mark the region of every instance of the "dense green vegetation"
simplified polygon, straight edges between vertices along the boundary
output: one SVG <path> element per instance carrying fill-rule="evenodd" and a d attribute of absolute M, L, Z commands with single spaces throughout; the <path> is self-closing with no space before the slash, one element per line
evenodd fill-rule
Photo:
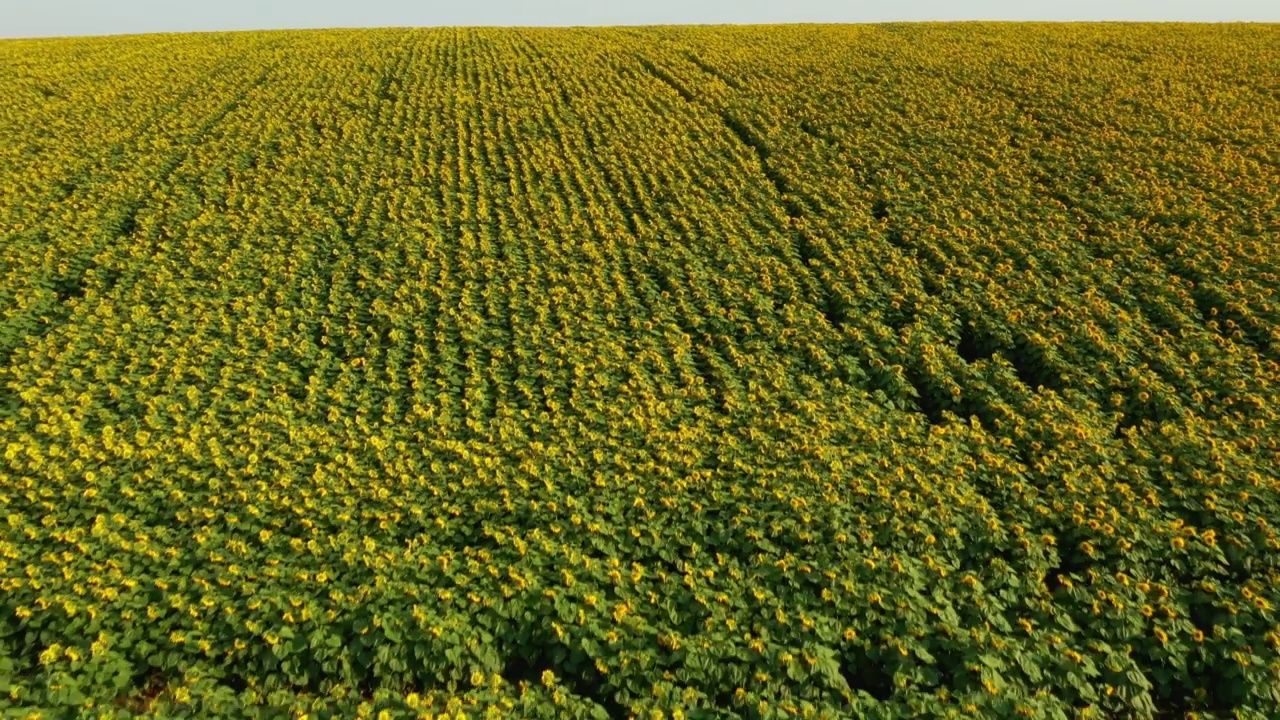
<path fill-rule="evenodd" d="M 1280 29 L 1274 26 L 971 25 L 569 30 L 387 30 L 185 35 L 0 42 L 0 663 L 0 710 L 14 716 L 607 717 L 1280 717 L 1280 297 Z"/>

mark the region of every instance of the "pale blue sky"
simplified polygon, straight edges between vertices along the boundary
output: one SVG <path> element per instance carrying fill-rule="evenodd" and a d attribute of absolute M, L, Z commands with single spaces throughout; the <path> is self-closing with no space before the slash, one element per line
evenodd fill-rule
<path fill-rule="evenodd" d="M 622 1 L 582 0 L 0 0 L 0 37 L 106 34 L 172 31 L 284 28 L 467 25 L 583 25 L 689 23 L 863 22 L 930 20 L 1143 20 L 1280 22 L 1280 0 L 988 0 L 628 0 Z"/>

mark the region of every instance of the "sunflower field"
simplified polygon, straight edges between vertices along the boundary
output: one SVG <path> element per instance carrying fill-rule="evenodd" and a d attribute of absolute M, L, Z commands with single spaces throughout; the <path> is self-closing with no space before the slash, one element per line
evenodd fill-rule
<path fill-rule="evenodd" d="M 893 24 L 845 26 L 329 30 L 0 41 L 0 717 L 432 718 L 1280 718 L 1280 25 Z"/>

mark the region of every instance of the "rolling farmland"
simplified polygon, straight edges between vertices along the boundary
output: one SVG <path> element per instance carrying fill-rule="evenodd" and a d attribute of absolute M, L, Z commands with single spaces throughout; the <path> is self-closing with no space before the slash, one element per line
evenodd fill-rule
<path fill-rule="evenodd" d="M 1280 710 L 1280 170 L 1280 28 L 1268 25 L 930 25 L 305 31 L 0 41 L 0 630 L 0 711 L 12 716 L 771 718 L 797 717 L 1278 718 Z"/>

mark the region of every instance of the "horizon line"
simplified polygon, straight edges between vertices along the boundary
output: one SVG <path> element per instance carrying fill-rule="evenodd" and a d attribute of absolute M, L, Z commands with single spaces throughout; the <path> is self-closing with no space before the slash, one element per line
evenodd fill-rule
<path fill-rule="evenodd" d="M 1280 25 L 1280 21 L 1260 20 L 1205 20 L 1093 19 L 1050 20 L 1042 19 L 969 19 L 925 20 L 915 19 L 835 22 L 827 21 L 741 22 L 724 21 L 710 22 L 580 24 L 555 24 L 539 25 L 519 24 L 503 25 L 499 24 L 383 25 L 339 25 L 181 30 L 147 30 L 135 32 L 119 32 L 46 35 L 0 35 L 0 41 L 128 38 L 175 35 L 204 35 L 246 33 L 347 31 L 472 29 L 477 30 L 553 30 L 675 28 L 720 28 L 731 27 L 746 28 L 819 26 L 828 27 L 851 26 L 995 24 L 1050 25 L 1258 25 Z"/>

